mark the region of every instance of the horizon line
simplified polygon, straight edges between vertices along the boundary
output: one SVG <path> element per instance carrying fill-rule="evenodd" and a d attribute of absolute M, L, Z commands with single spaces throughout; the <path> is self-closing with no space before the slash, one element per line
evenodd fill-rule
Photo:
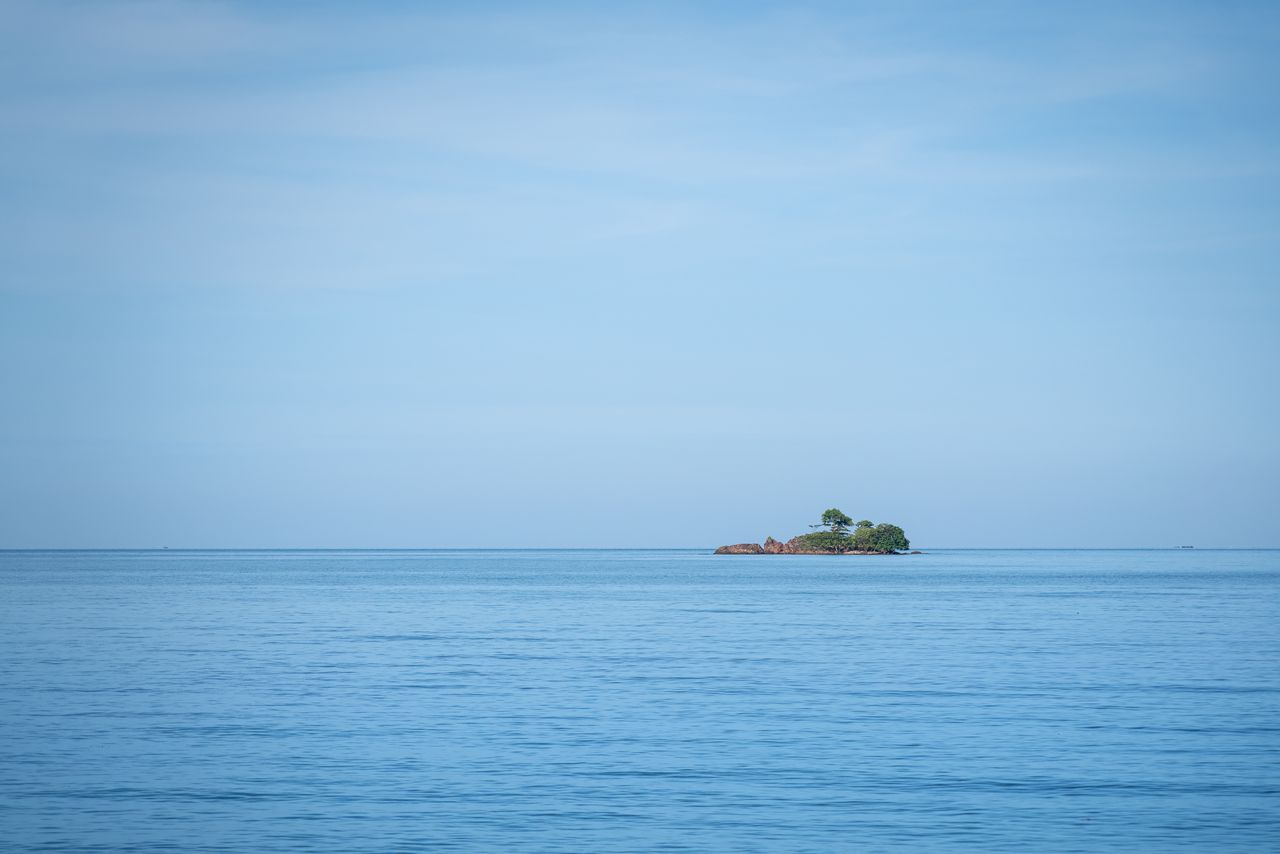
<path fill-rule="evenodd" d="M 717 546 L 609 546 L 591 547 L 587 546 L 499 547 L 477 546 L 389 547 L 366 546 L 348 547 L 318 547 L 300 546 L 278 547 L 153 547 L 0 547 L 0 553 L 39 552 L 432 552 L 487 551 L 519 552 L 538 551 L 693 551 L 714 550 Z M 913 546 L 912 551 L 931 549 L 937 551 L 1269 551 L 1280 550 L 1280 546 L 1234 546 L 1230 547 L 1168 546 L 1120 546 L 1100 547 L 1078 546 L 930 546 L 917 549 Z"/>

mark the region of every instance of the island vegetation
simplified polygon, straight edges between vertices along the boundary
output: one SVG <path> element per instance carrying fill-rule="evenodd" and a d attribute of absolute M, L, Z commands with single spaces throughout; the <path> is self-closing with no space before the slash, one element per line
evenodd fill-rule
<path fill-rule="evenodd" d="M 823 554 L 842 555 L 847 554 L 878 555 L 902 553 L 911 547 L 902 527 L 887 523 L 876 524 L 866 519 L 857 522 L 837 508 L 830 508 L 823 513 L 818 524 L 809 526 L 820 530 L 796 536 L 783 543 L 769 536 L 763 544 L 748 543 L 719 547 L 715 554 Z"/>

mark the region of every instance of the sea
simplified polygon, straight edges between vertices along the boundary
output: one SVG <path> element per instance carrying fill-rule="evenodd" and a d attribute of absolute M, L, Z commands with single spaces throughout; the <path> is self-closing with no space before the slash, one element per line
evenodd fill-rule
<path fill-rule="evenodd" d="M 0 551 L 0 849 L 7 851 L 484 851 L 552 852 L 1117 851 L 1260 852 L 1280 850 L 1280 550 L 928 550 L 909 556 L 717 556 L 695 549 L 604 551 Z"/>

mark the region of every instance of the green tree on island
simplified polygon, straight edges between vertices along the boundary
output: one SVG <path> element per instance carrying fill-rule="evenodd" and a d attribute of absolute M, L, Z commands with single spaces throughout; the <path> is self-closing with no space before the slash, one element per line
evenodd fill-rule
<path fill-rule="evenodd" d="M 887 553 L 909 550 L 910 544 L 902 528 L 888 523 L 875 524 L 865 519 L 856 523 L 839 509 L 831 508 L 823 513 L 821 524 L 809 526 L 814 528 L 823 527 L 829 529 L 803 535 L 795 539 L 796 543 L 806 548 L 834 553 L 861 552 Z"/>
<path fill-rule="evenodd" d="M 906 550 L 911 546 L 902 528 L 888 523 L 882 523 L 874 526 L 865 526 L 859 525 L 851 538 L 853 550 L 861 551 L 888 552 Z"/>
<path fill-rule="evenodd" d="M 842 536 L 847 534 L 849 526 L 853 524 L 853 519 L 836 508 L 830 508 L 823 513 L 820 524 L 809 526 L 813 528 L 825 527 L 829 529 L 831 533 Z"/>

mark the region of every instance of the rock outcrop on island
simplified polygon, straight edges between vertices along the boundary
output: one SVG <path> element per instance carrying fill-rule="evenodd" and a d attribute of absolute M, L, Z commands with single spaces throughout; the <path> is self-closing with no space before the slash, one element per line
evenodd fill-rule
<path fill-rule="evenodd" d="M 878 555 L 903 553 L 909 549 L 909 543 L 901 527 L 885 523 L 875 525 L 867 519 L 856 523 L 839 510 L 833 508 L 823 513 L 821 524 L 812 526 L 827 529 L 794 537 L 784 543 L 768 536 L 763 545 L 748 543 L 723 546 L 716 549 L 715 554 L 745 555 L 750 554 L 843 555 Z"/>
<path fill-rule="evenodd" d="M 813 543 L 804 539 L 805 534 L 791 538 L 785 542 L 781 542 L 771 537 L 767 538 L 761 550 L 762 553 L 771 554 L 879 554 L 884 552 L 855 549 L 851 548 L 838 551 L 834 548 L 815 547 Z"/>
<path fill-rule="evenodd" d="M 761 545 L 753 543 L 740 544 L 721 546 L 715 550 L 714 554 L 761 554 L 765 551 Z"/>
<path fill-rule="evenodd" d="M 771 537 L 767 538 L 763 545 L 752 543 L 737 544 L 718 547 L 713 554 L 753 555 L 758 554 L 821 555 L 877 555 L 902 553 L 892 550 L 882 550 L 847 548 L 830 548 L 816 547 L 805 541 L 802 534 L 785 542 L 781 542 Z M 917 551 L 909 553 L 922 554 Z"/>

